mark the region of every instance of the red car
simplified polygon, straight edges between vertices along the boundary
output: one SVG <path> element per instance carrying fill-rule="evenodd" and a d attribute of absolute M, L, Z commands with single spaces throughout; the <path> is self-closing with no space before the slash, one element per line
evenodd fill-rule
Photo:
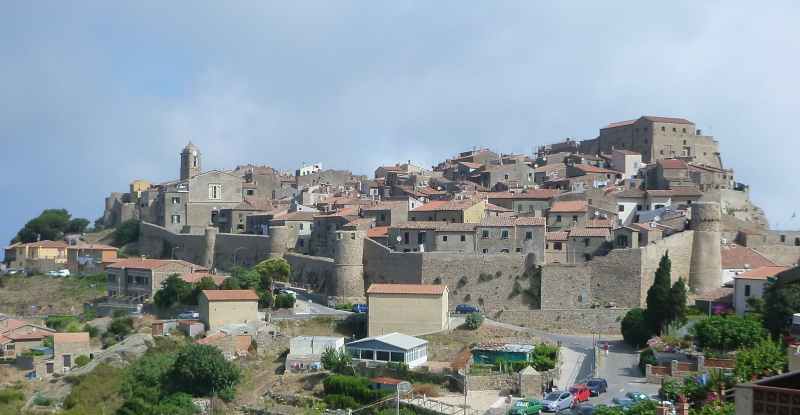
<path fill-rule="evenodd" d="M 574 403 L 578 403 L 583 402 L 588 400 L 590 396 L 590 392 L 587 386 L 583 385 L 576 385 L 569 388 L 569 392 L 574 398 Z"/>

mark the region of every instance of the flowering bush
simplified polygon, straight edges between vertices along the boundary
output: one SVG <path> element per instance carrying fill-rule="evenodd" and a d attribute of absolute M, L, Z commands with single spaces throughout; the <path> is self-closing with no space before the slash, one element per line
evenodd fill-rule
<path fill-rule="evenodd" d="M 726 315 L 732 315 L 733 311 L 731 307 L 726 305 L 719 305 L 712 308 L 714 314 L 717 314 L 725 316 Z"/>
<path fill-rule="evenodd" d="M 657 351 L 663 352 L 665 349 L 666 345 L 667 344 L 662 341 L 660 337 L 653 337 L 652 339 L 648 340 L 647 344 L 652 350 Z"/>

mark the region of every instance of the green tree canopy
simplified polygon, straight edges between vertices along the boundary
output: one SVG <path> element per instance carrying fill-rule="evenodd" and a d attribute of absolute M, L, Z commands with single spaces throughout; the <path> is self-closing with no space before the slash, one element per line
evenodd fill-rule
<path fill-rule="evenodd" d="M 640 308 L 635 308 L 628 311 L 622 320 L 620 328 L 624 340 L 633 347 L 640 348 L 644 347 L 649 339 L 652 338 L 652 332 L 649 323 L 646 318 L 647 310 Z"/>
<path fill-rule="evenodd" d="M 655 277 L 652 286 L 648 289 L 646 298 L 647 306 L 647 313 L 645 314 L 652 332 L 657 335 L 661 335 L 663 328 L 669 324 L 672 319 L 672 308 L 670 295 L 671 269 L 671 262 L 667 252 L 661 258 L 658 268 L 655 273 Z"/>
<path fill-rule="evenodd" d="M 482 314 L 475 312 L 473 312 L 466 317 L 466 323 L 469 328 L 474 330 L 480 327 L 484 323 L 484 318 Z"/>
<path fill-rule="evenodd" d="M 322 352 L 321 361 L 324 369 L 329 370 L 334 373 L 343 373 L 344 368 L 352 364 L 352 357 L 343 350 L 337 350 L 332 347 L 328 347 Z"/>
<path fill-rule="evenodd" d="M 201 292 L 205 290 L 217 290 L 217 286 L 211 277 L 206 276 L 201 278 L 201 280 L 194 285 L 194 289 L 187 295 L 181 301 L 186 304 L 194 305 L 198 304 L 198 298 Z"/>
<path fill-rule="evenodd" d="M 74 218 L 69 223 L 68 232 L 73 233 L 83 233 L 91 222 L 87 219 L 83 218 Z"/>
<path fill-rule="evenodd" d="M 780 285 L 774 282 L 768 282 L 765 287 L 763 296 L 764 300 L 763 310 L 764 314 L 764 325 L 770 332 L 775 339 L 783 339 L 788 333 L 788 329 L 792 323 L 792 315 L 800 309 L 800 285 L 796 284 Z"/>
<path fill-rule="evenodd" d="M 261 278 L 261 290 L 267 290 L 271 286 L 273 281 L 287 281 L 290 274 L 290 267 L 285 258 L 274 258 L 263 261 L 253 268 L 253 271 L 258 273 Z"/>
<path fill-rule="evenodd" d="M 728 315 L 730 316 L 716 315 L 709 318 L 705 318 L 697 322 L 690 328 L 690 332 L 695 343 L 701 347 L 721 351 L 728 351 L 736 349 L 740 347 L 749 348 L 762 341 L 767 333 L 759 321 L 753 318 L 746 318 L 740 315 Z"/>
<path fill-rule="evenodd" d="M 210 396 L 213 390 L 219 391 L 228 387 L 234 386 L 241 380 L 241 373 L 234 363 L 228 361 L 219 348 L 209 345 L 190 345 L 178 351 L 174 364 L 166 373 L 166 377 L 169 381 L 169 389 L 179 392 L 184 392 L 194 396 Z"/>
<path fill-rule="evenodd" d="M 765 371 L 772 375 L 778 370 L 787 370 L 788 358 L 787 353 L 781 350 L 780 344 L 768 340 L 764 340 L 752 348 L 748 349 L 740 350 L 736 355 L 734 366 L 734 375 L 738 378 L 740 382 L 749 382 L 753 376 L 762 377 Z"/>
<path fill-rule="evenodd" d="M 680 277 L 672 286 L 669 291 L 670 309 L 670 323 L 680 327 L 684 325 L 688 322 L 686 300 L 687 302 L 687 291 L 686 282 L 683 277 Z"/>
<path fill-rule="evenodd" d="M 46 209 L 39 216 L 27 222 L 26 224 L 11 241 L 13 243 L 19 242 L 24 243 L 36 242 L 38 240 L 49 240 L 56 241 L 61 239 L 68 232 L 82 232 L 88 226 L 89 221 L 81 218 L 71 219 L 71 216 L 66 209 Z"/>
<path fill-rule="evenodd" d="M 239 280 L 231 276 L 225 279 L 220 286 L 220 289 L 225 290 L 241 290 Z"/>
<path fill-rule="evenodd" d="M 190 284 L 180 279 L 178 274 L 171 275 L 161 283 L 162 288 L 157 291 L 153 297 L 154 303 L 162 308 L 168 308 L 179 302 L 185 297 L 190 294 L 191 290 Z"/>
<path fill-rule="evenodd" d="M 119 246 L 124 245 L 138 240 L 139 236 L 139 229 L 140 225 L 138 220 L 134 219 L 130 219 L 121 223 L 116 227 L 115 232 L 115 241 Z"/>

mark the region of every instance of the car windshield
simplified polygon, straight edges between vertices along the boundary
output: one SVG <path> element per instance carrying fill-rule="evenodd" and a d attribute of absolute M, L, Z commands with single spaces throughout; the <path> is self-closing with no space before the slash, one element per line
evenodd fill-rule
<path fill-rule="evenodd" d="M 517 407 L 528 407 L 529 403 L 525 401 L 519 401 L 514 405 Z"/>
<path fill-rule="evenodd" d="M 600 386 L 602 382 L 594 380 L 596 381 L 588 381 L 587 384 L 588 387 L 593 387 Z"/>
<path fill-rule="evenodd" d="M 547 400 L 552 401 L 556 401 L 559 399 L 560 395 L 560 393 L 550 393 L 544 398 Z"/>
<path fill-rule="evenodd" d="M 632 404 L 634 402 L 632 399 L 626 398 L 616 398 L 618 404 L 621 406 Z"/>
<path fill-rule="evenodd" d="M 575 394 L 579 393 L 580 391 L 580 389 L 576 387 L 570 388 L 570 393 Z"/>
<path fill-rule="evenodd" d="M 633 392 L 631 393 L 629 393 L 629 397 L 633 398 L 634 399 L 647 399 L 647 395 L 643 394 L 644 393 Z"/>

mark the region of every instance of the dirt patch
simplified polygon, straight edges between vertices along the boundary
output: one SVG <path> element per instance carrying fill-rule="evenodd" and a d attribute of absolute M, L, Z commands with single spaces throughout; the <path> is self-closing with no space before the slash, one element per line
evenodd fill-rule
<path fill-rule="evenodd" d="M 430 342 L 428 346 L 429 354 L 428 359 L 434 361 L 451 361 L 460 352 L 474 343 L 489 342 L 505 343 L 528 344 L 536 345 L 540 344 L 555 345 L 553 342 L 533 334 L 520 332 L 509 329 L 484 324 L 476 330 L 472 330 L 463 326 L 444 334 L 439 334 L 423 336 L 420 337 Z"/>
<path fill-rule="evenodd" d="M 84 279 L 73 277 L 61 278 L 57 277 L 35 276 L 30 277 L 18 276 L 4 276 L 3 285 L 0 289 L 0 312 L 12 315 L 31 315 L 31 305 L 36 307 L 35 314 L 77 315 L 83 312 L 83 300 L 91 300 L 95 295 L 102 296 L 107 292 L 107 283 L 97 283 Z"/>

